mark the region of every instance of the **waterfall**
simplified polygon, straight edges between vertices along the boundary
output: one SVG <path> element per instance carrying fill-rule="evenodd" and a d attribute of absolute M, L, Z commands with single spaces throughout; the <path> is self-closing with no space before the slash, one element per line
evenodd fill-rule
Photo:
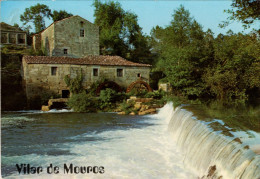
<path fill-rule="evenodd" d="M 228 137 L 221 134 L 221 131 L 215 131 L 209 127 L 207 122 L 201 121 L 196 118 L 193 113 L 179 107 L 174 110 L 172 103 L 168 103 L 162 108 L 158 114 L 159 117 L 165 119 L 168 123 L 168 130 L 171 136 L 185 156 L 184 162 L 186 166 L 195 170 L 201 178 L 214 178 L 235 179 L 239 178 L 244 179 L 260 179 L 260 155 L 256 155 L 249 147 L 244 145 L 234 137 Z"/>

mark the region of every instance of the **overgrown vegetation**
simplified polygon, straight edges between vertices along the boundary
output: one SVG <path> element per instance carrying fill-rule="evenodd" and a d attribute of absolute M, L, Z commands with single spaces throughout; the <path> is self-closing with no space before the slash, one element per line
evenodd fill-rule
<path fill-rule="evenodd" d="M 74 93 L 70 99 L 68 101 L 67 106 L 71 108 L 76 112 L 92 112 L 96 110 L 94 101 L 91 96 L 86 94 L 85 92 L 80 92 L 82 93 Z"/>
<path fill-rule="evenodd" d="M 201 25 L 194 19 L 190 17 L 190 13 L 182 6 L 174 11 L 173 18 L 170 25 L 165 28 L 157 26 L 152 30 L 153 46 L 158 53 L 157 71 L 162 71 L 165 75 L 164 80 L 172 85 L 175 94 L 185 96 L 191 99 L 206 98 L 216 99 L 229 102 L 235 100 L 245 102 L 249 97 L 257 94 L 254 89 L 259 89 L 260 85 L 260 62 L 260 50 L 255 50 L 260 48 L 259 34 L 253 32 L 246 35 L 240 33 L 236 34 L 230 31 L 226 35 L 220 34 L 215 38 L 211 30 L 203 32 Z"/>
<path fill-rule="evenodd" d="M 108 88 L 104 90 L 101 90 L 99 98 L 100 100 L 100 109 L 111 108 L 113 107 L 111 106 L 114 106 L 117 99 L 116 100 L 117 94 L 117 92 L 115 90 Z"/>
<path fill-rule="evenodd" d="M 76 74 L 78 75 L 74 78 L 72 78 L 68 75 L 67 74 L 64 78 L 64 80 L 66 84 L 69 88 L 70 92 L 73 94 L 78 94 L 83 92 L 84 90 L 82 83 L 83 81 L 83 74 L 81 70 L 80 74 Z"/>

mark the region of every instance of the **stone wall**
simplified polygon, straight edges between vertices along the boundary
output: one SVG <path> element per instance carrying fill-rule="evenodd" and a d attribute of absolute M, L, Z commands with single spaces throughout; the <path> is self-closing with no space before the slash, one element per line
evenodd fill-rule
<path fill-rule="evenodd" d="M 55 47 L 54 29 L 56 24 L 54 23 L 46 29 L 41 33 L 41 39 L 40 37 L 42 50 L 44 52 L 46 56 L 53 56 L 53 51 Z"/>
<path fill-rule="evenodd" d="M 34 36 L 33 34 L 32 41 L 32 45 L 34 50 L 40 50 L 41 48 L 41 35 L 39 34 L 35 34 Z"/>
<path fill-rule="evenodd" d="M 99 27 L 82 18 L 78 16 L 75 16 L 63 21 L 61 21 L 55 24 L 55 49 L 53 53 L 53 56 L 66 56 L 80 58 L 78 57 L 83 57 L 87 55 L 99 55 Z M 84 37 L 80 37 L 80 30 L 84 30 Z M 67 55 L 64 54 L 64 49 L 67 49 Z"/>
<path fill-rule="evenodd" d="M 144 81 L 149 83 L 149 79 L 150 67 L 139 67 L 117 66 L 108 66 L 86 65 L 80 65 L 58 64 L 27 64 L 23 59 L 23 78 L 25 81 L 27 98 L 32 98 L 33 96 L 41 94 L 44 91 L 48 91 L 60 94 L 62 94 L 62 90 L 69 90 L 64 81 L 64 77 L 69 74 L 71 78 L 74 78 L 82 71 L 84 78 L 83 85 L 86 89 L 90 87 L 91 84 L 98 81 L 102 78 L 104 78 L 115 82 L 122 87 L 126 88 L 133 82 L 139 79 L 138 73 L 140 73 Z M 117 69 L 123 69 L 123 77 L 117 77 Z M 57 67 L 56 75 L 52 75 L 51 71 L 52 67 Z M 98 68 L 98 76 L 93 76 L 93 68 Z"/>

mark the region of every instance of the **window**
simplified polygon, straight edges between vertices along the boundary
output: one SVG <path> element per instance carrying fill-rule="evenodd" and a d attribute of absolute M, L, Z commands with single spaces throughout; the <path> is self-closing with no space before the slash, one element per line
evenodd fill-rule
<path fill-rule="evenodd" d="M 82 20 L 80 23 L 81 27 L 83 27 L 84 22 Z"/>
<path fill-rule="evenodd" d="M 18 43 L 23 44 L 25 43 L 25 35 L 23 34 L 18 34 Z"/>
<path fill-rule="evenodd" d="M 98 68 L 94 68 L 93 71 L 93 76 L 98 76 Z"/>
<path fill-rule="evenodd" d="M 141 77 L 141 74 L 139 73 L 138 72 L 137 77 Z"/>
<path fill-rule="evenodd" d="M 64 54 L 68 54 L 68 49 L 65 49 L 63 50 Z"/>
<path fill-rule="evenodd" d="M 7 37 L 8 39 L 7 34 L 8 33 L 2 33 L 1 36 L 1 43 L 7 43 Z"/>
<path fill-rule="evenodd" d="M 84 29 L 80 29 L 80 37 L 84 37 Z"/>
<path fill-rule="evenodd" d="M 123 77 L 123 69 L 117 69 L 117 77 Z"/>
<path fill-rule="evenodd" d="M 51 67 L 51 75 L 54 76 L 56 75 L 57 71 L 57 67 Z"/>

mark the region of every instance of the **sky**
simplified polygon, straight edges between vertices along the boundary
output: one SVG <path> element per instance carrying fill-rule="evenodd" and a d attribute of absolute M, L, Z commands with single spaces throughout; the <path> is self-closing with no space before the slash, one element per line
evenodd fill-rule
<path fill-rule="evenodd" d="M 158 25 L 162 27 L 165 27 L 169 25 L 171 20 L 173 19 L 172 16 L 175 10 L 180 7 L 181 3 L 189 11 L 191 15 L 198 23 L 202 25 L 204 32 L 209 28 L 214 32 L 215 36 L 220 33 L 224 34 L 230 29 L 235 33 L 244 31 L 246 33 L 250 32 L 252 28 L 259 28 L 260 24 L 254 24 L 251 29 L 244 30 L 241 23 L 235 21 L 225 29 L 218 27 L 221 22 L 227 20 L 230 14 L 224 13 L 224 9 L 230 9 L 232 1 L 230 0 L 188 0 L 180 1 L 170 0 L 166 1 L 158 0 L 124 0 L 119 2 L 124 10 L 132 12 L 138 15 L 138 22 L 142 29 L 145 34 L 149 35 L 152 28 Z M 68 0 L 39 1 L 7 0 L 1 0 L 1 17 L 0 21 L 5 22 L 11 25 L 16 23 L 22 26 L 22 22 L 20 22 L 20 16 L 25 10 L 25 9 L 38 3 L 47 5 L 51 10 L 64 10 L 75 15 L 78 15 L 84 18 L 93 23 L 94 21 L 94 13 L 93 0 L 70 1 Z M 46 27 L 53 22 L 50 20 L 46 19 L 45 23 Z"/>

